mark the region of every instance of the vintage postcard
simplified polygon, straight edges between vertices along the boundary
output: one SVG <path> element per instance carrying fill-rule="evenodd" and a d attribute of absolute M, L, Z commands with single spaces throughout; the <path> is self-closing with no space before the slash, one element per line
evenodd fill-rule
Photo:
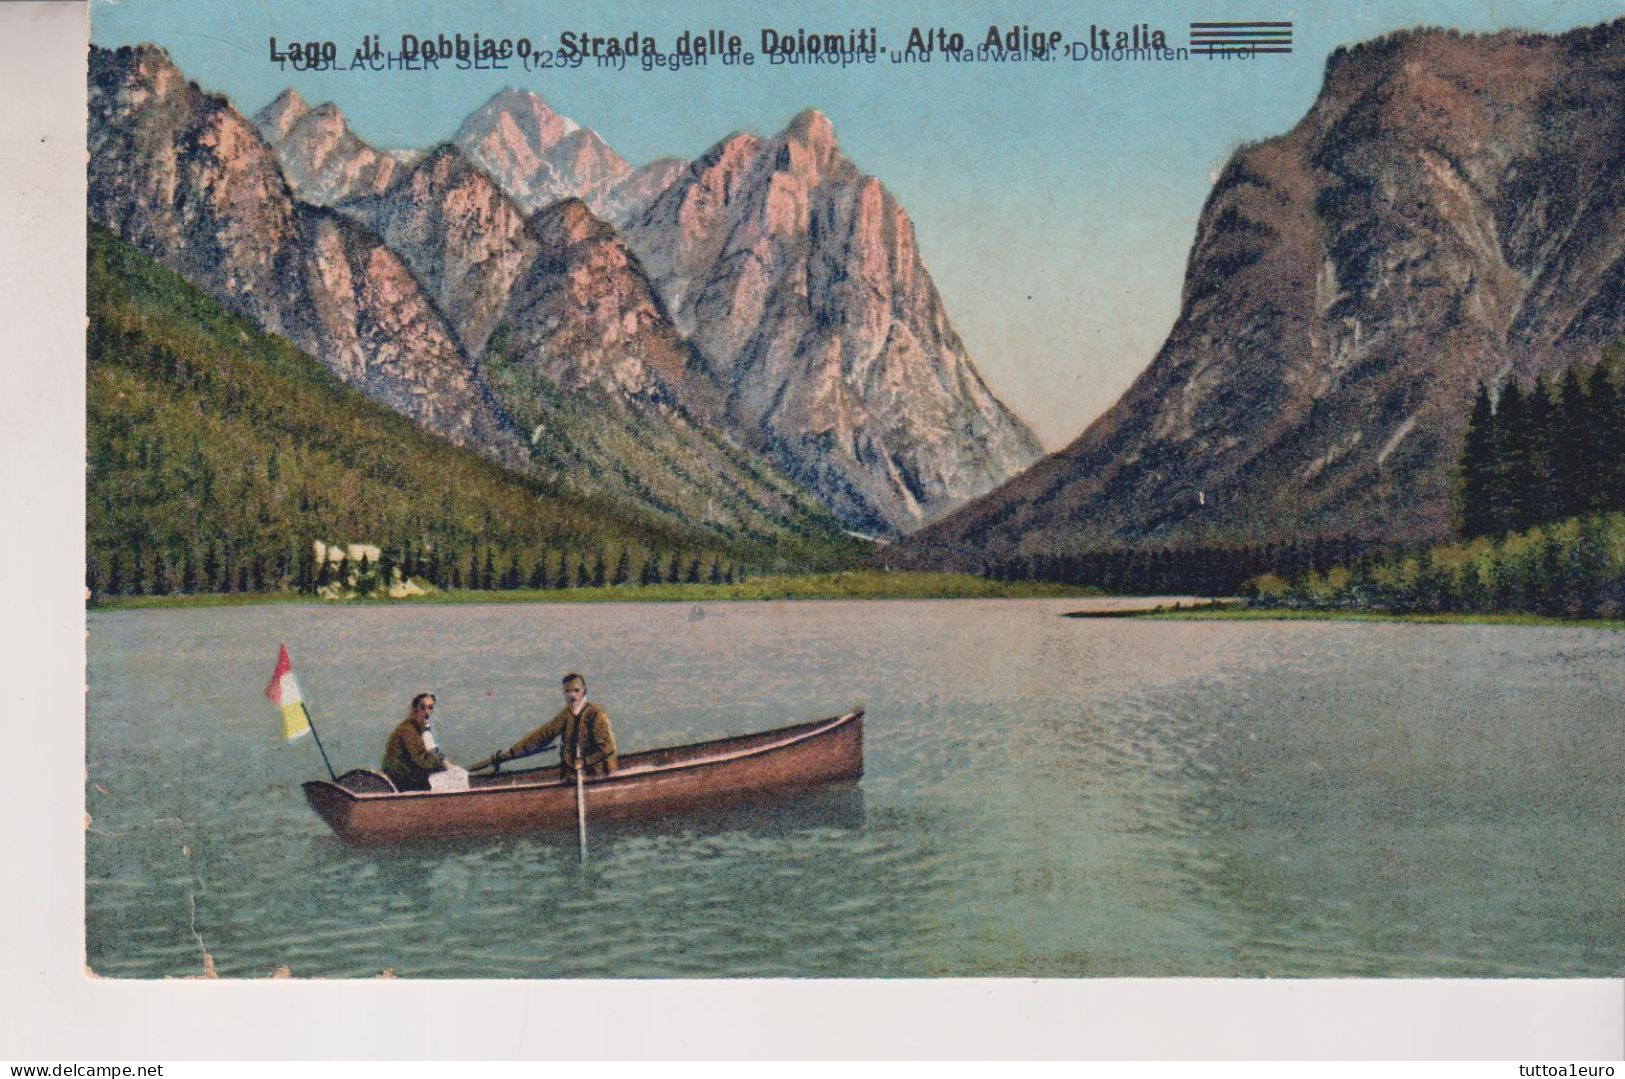
<path fill-rule="evenodd" d="M 1625 53 L 1625 22 L 1610 2 L 1103 3 L 353 3 L 93 2 L 87 128 L 85 965 L 100 979 L 622 979 L 1621 978 L 1625 959 Z"/>

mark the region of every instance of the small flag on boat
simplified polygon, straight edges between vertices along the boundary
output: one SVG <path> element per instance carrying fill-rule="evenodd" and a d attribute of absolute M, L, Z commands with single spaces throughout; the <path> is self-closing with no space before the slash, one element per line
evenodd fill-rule
<path fill-rule="evenodd" d="M 282 712 L 282 731 L 284 740 L 291 740 L 310 732 L 311 728 L 308 713 L 304 706 L 301 692 L 285 644 L 280 647 L 279 657 L 273 674 L 265 690 L 265 694 Z"/>

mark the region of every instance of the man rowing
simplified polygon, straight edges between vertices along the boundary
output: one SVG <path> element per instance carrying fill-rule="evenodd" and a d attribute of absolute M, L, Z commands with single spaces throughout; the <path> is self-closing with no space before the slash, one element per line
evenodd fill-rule
<path fill-rule="evenodd" d="M 503 763 L 540 752 L 550 747 L 556 738 L 560 741 L 560 775 L 566 781 L 574 781 L 578 762 L 586 776 L 605 776 L 614 771 L 617 763 L 616 745 L 608 716 L 600 707 L 586 699 L 586 682 L 580 674 L 570 673 L 561 680 L 565 706 L 550 720 L 532 731 L 508 749 L 497 752 L 470 767 L 472 772 L 488 767 L 496 769 Z"/>
<path fill-rule="evenodd" d="M 392 732 L 387 742 L 381 769 L 400 791 L 422 791 L 431 789 L 430 776 L 448 769 L 448 762 L 436 743 L 432 727 L 432 719 L 437 701 L 433 693 L 419 693 L 412 699 L 407 716 Z"/>

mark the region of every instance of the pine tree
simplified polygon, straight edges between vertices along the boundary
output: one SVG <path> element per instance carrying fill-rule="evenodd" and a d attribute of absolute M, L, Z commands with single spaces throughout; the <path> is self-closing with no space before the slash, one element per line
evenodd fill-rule
<path fill-rule="evenodd" d="M 1548 529 L 1540 538 L 1535 561 L 1535 571 L 1525 609 L 1534 609 L 1549 615 L 1558 616 L 1563 614 L 1566 594 L 1570 590 L 1562 545 L 1552 530 Z"/>
<path fill-rule="evenodd" d="M 1552 504 L 1554 515 L 1561 518 L 1581 515 L 1593 510 L 1598 487 L 1595 464 L 1590 454 L 1595 439 L 1591 429 L 1595 414 L 1578 364 L 1569 366 L 1563 378 L 1553 421 L 1553 434 L 1551 450 Z"/>
<path fill-rule="evenodd" d="M 695 556 L 691 560 L 685 582 L 689 584 L 699 584 L 701 580 L 701 563 L 699 557 Z"/>
<path fill-rule="evenodd" d="M 619 555 L 611 582 L 615 585 L 623 585 L 629 583 L 630 577 L 630 564 L 629 551 L 623 547 Z"/>
<path fill-rule="evenodd" d="M 554 588 L 560 590 L 567 589 L 570 584 L 566 553 L 561 550 L 554 578 Z"/>
<path fill-rule="evenodd" d="M 207 591 L 219 591 L 220 573 L 220 562 L 216 543 L 211 540 L 205 551 L 201 567 L 201 574 L 200 587 Z"/>
<path fill-rule="evenodd" d="M 533 590 L 542 590 L 547 587 L 546 552 L 537 555 L 537 557 L 528 581 L 529 588 Z"/>
<path fill-rule="evenodd" d="M 1525 398 L 1516 381 L 1511 380 L 1502 393 L 1496 411 L 1497 449 L 1496 489 L 1492 503 L 1496 508 L 1495 531 L 1499 533 L 1521 531 L 1528 527 L 1532 512 L 1529 499 L 1529 489 L 1532 483 L 1534 466 L 1534 439 L 1529 429 Z"/>
<path fill-rule="evenodd" d="M 481 588 L 480 575 L 480 567 L 478 559 L 478 548 L 471 550 L 468 565 L 467 573 L 465 578 L 467 586 L 470 590 L 477 590 Z"/>
<path fill-rule="evenodd" d="M 1625 511 L 1625 378 L 1616 379 L 1601 367 L 1591 378 L 1592 444 L 1590 456 L 1597 468 L 1598 480 L 1595 506 L 1606 512 Z"/>
<path fill-rule="evenodd" d="M 1575 613 L 1584 618 L 1594 618 L 1602 614 L 1609 598 L 1607 592 L 1609 561 L 1607 529 L 1602 516 L 1593 514 L 1583 519 L 1580 523 L 1573 560 L 1577 586 L 1574 598 Z"/>
<path fill-rule="evenodd" d="M 493 589 L 495 582 L 495 576 L 494 555 L 492 549 L 488 547 L 480 577 L 480 587 L 484 590 L 489 591 Z"/>
<path fill-rule="evenodd" d="M 519 588 L 521 574 L 518 557 L 516 553 L 511 556 L 509 566 L 502 576 L 501 587 L 506 590 L 515 590 Z"/>
<path fill-rule="evenodd" d="M 141 595 L 146 594 L 147 581 L 144 560 L 144 553 L 140 547 L 135 547 L 132 552 L 132 562 L 129 576 L 130 586 L 130 595 Z"/>
<path fill-rule="evenodd" d="M 1485 613 L 1489 605 L 1489 590 L 1483 580 L 1480 562 L 1475 557 L 1462 565 L 1456 584 L 1456 609 L 1465 613 Z"/>
<path fill-rule="evenodd" d="M 722 573 L 719 559 L 713 555 L 707 579 L 708 583 L 712 585 L 720 585 L 722 582 Z"/>
<path fill-rule="evenodd" d="M 603 588 L 606 584 L 607 578 L 607 569 L 604 551 L 600 549 L 597 553 L 593 569 L 591 582 L 593 587 Z"/>
<path fill-rule="evenodd" d="M 1524 499 L 1529 526 L 1554 520 L 1558 515 L 1555 505 L 1553 475 L 1555 409 L 1550 381 L 1543 373 L 1537 378 L 1534 388 L 1525 399 L 1527 435 L 1529 446 L 1529 460 Z"/>
<path fill-rule="evenodd" d="M 678 554 L 674 552 L 671 556 L 669 564 L 665 572 L 664 577 L 665 582 L 674 584 L 679 583 L 681 574 L 679 558 Z"/>
<path fill-rule="evenodd" d="M 1497 528 L 1493 505 L 1497 454 L 1494 407 L 1487 386 L 1481 382 L 1468 420 L 1458 472 L 1458 497 L 1457 518 L 1461 536 L 1468 538 L 1491 534 Z"/>

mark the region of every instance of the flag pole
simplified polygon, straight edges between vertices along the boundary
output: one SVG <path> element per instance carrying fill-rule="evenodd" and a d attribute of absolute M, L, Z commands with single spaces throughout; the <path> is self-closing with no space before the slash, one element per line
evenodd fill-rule
<path fill-rule="evenodd" d="M 305 716 L 308 725 L 332 780 L 336 783 L 337 777 L 329 760 L 306 704 L 301 699 L 300 706 Z"/>
<path fill-rule="evenodd" d="M 587 833 L 583 770 L 578 757 L 576 764 L 575 774 L 576 784 L 576 803 L 578 822 L 578 849 L 580 860 L 585 862 L 588 856 L 587 849 Z"/>

